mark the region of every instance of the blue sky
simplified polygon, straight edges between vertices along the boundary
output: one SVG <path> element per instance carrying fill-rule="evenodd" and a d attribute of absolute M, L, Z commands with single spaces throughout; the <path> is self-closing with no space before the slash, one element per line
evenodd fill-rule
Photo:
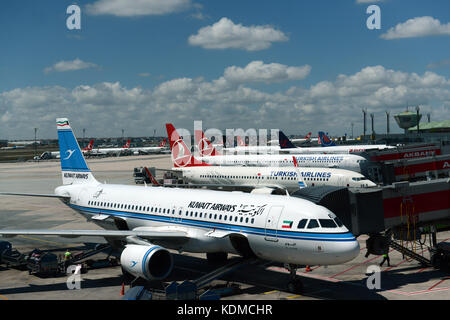
<path fill-rule="evenodd" d="M 205 127 L 230 128 L 279 128 L 290 134 L 299 134 L 322 129 L 336 135 L 349 133 L 350 123 L 355 121 L 355 134 L 361 133 L 362 106 L 376 114 L 376 132 L 385 133 L 384 110 L 390 110 L 392 114 L 403 110 L 407 104 L 419 106 L 432 114 L 432 120 L 446 119 L 450 106 L 450 2 L 444 0 L 424 1 L 389 0 L 358 3 L 354 0 L 329 1 L 233 1 L 157 0 L 137 1 L 118 0 L 64 1 L 1 1 L 0 12 L 0 138 L 26 138 L 35 135 L 30 129 L 38 125 L 42 137 L 56 137 L 54 117 L 68 116 L 74 127 L 83 128 L 92 136 L 120 136 L 122 127 L 131 136 L 151 135 L 154 129 L 163 136 L 165 122 L 170 121 L 179 127 L 192 128 L 194 120 L 203 120 Z M 66 26 L 66 7 L 76 3 L 81 9 L 81 30 L 68 30 Z M 381 10 L 381 30 L 369 30 L 366 26 L 367 6 L 377 4 Z M 391 131 L 401 132 L 392 120 Z"/>

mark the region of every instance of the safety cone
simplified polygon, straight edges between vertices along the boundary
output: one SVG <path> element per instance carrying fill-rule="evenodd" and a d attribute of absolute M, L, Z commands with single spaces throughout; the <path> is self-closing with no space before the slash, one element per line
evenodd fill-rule
<path fill-rule="evenodd" d="M 309 265 L 307 265 L 305 271 L 306 272 L 311 272 L 312 271 Z"/>
<path fill-rule="evenodd" d="M 125 289 L 124 283 L 122 283 L 122 285 L 120 293 L 121 296 L 125 296 L 124 295 L 125 291 L 124 293 Z"/>

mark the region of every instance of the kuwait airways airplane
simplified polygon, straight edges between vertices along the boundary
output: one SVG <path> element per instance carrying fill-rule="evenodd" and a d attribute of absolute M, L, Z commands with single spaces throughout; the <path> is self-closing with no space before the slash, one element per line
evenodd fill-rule
<path fill-rule="evenodd" d="M 233 166 L 286 167 L 294 167 L 294 162 L 291 155 L 277 154 L 231 155 L 222 155 L 213 147 L 210 141 L 206 138 L 201 130 L 195 130 L 195 138 L 196 144 L 201 156 L 197 159 L 211 165 Z M 354 171 L 360 173 L 362 168 L 367 162 L 365 158 L 358 155 L 348 154 L 337 154 L 333 155 L 321 154 L 303 154 L 294 156 L 300 168 L 307 167 L 336 168 Z M 171 138 L 169 134 L 169 139 L 171 146 L 178 148 L 178 141 Z M 172 124 L 167 124 L 169 133 L 169 126 L 171 132 L 176 132 Z"/>
<path fill-rule="evenodd" d="M 67 118 L 59 118 L 57 122 L 63 185 L 56 188 L 54 195 L 39 195 L 61 199 L 67 205 L 92 221 L 111 230 L 0 230 L 0 235 L 6 236 L 27 235 L 51 235 L 71 237 L 84 236 L 99 236 L 109 240 L 115 239 L 126 241 L 120 259 L 123 270 L 127 273 L 146 279 L 165 279 L 173 269 L 173 259 L 168 249 L 211 254 L 230 253 L 288 264 L 292 279 L 288 286 L 290 291 L 297 291 L 302 287 L 295 271 L 298 265 L 328 265 L 344 263 L 353 259 L 359 254 L 359 242 L 330 210 L 303 199 L 282 195 L 267 195 L 206 190 L 189 190 L 177 188 L 149 187 L 126 185 L 102 184 L 97 181 L 88 167 Z M 35 194 L 14 194 L 16 195 L 39 196 Z"/>
<path fill-rule="evenodd" d="M 186 181 L 195 185 L 214 186 L 234 186 L 252 189 L 251 193 L 263 193 L 270 194 L 277 189 L 286 190 L 289 192 L 294 192 L 300 188 L 319 186 L 325 186 L 359 187 L 361 188 L 374 187 L 377 185 L 359 173 L 352 171 L 340 169 L 326 168 L 299 168 L 296 158 L 292 157 L 295 167 L 253 167 L 231 166 L 215 166 L 207 164 L 199 165 L 202 163 L 192 155 L 189 149 L 171 124 L 167 124 L 166 127 L 170 141 L 174 171 L 181 171 Z M 193 159 L 198 165 L 191 165 L 191 159 Z M 185 150 L 186 154 L 179 153 L 180 150 Z M 183 159 L 189 159 L 189 162 L 183 162 Z"/>

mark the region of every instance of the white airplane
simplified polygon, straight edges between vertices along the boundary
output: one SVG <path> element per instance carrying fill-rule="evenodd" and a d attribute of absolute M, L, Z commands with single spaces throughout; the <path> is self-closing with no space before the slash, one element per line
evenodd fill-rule
<path fill-rule="evenodd" d="M 337 146 L 324 132 L 319 132 L 319 137 L 320 143 L 322 147 L 305 147 L 294 149 L 292 149 L 292 144 L 286 136 L 285 138 L 286 142 L 282 145 L 280 137 L 280 144 L 283 152 L 294 154 L 300 154 L 304 153 L 315 154 L 348 154 L 367 151 L 370 150 L 377 150 L 392 149 L 396 147 L 382 144 L 374 145 L 341 145 Z"/>
<path fill-rule="evenodd" d="M 36 156 L 35 159 L 36 160 L 55 159 L 60 159 L 60 152 L 58 151 L 49 152 L 51 151 L 44 151 L 40 156 Z M 94 141 L 92 138 L 89 143 L 86 147 L 81 150 L 83 152 L 82 153 L 86 155 L 90 153 L 93 147 L 93 143 Z"/>
<path fill-rule="evenodd" d="M 129 149 L 132 153 L 136 155 L 139 154 L 154 154 L 164 152 L 162 151 L 166 150 L 165 143 L 166 145 L 166 140 L 165 137 L 158 147 L 137 147 L 129 148 Z"/>
<path fill-rule="evenodd" d="M 286 154 L 266 154 L 244 155 L 222 155 L 214 148 L 206 137 L 204 137 L 203 132 L 197 132 L 198 140 L 197 147 L 200 153 L 199 160 L 211 165 L 234 166 L 251 166 L 288 167 L 294 167 L 294 162 L 291 156 Z M 367 161 L 365 158 L 358 155 L 348 154 L 338 154 L 334 155 L 320 154 L 302 154 L 294 156 L 300 167 L 313 167 L 345 169 L 361 173 L 361 168 Z M 170 145 L 173 151 L 173 144 L 179 143 L 175 140 L 171 140 L 171 134 L 175 129 L 172 124 L 166 124 L 169 136 Z"/>
<path fill-rule="evenodd" d="M 89 153 L 91 155 L 97 156 L 98 155 L 114 155 L 118 156 L 125 153 L 131 152 L 129 147 L 130 145 L 130 139 L 128 139 L 124 146 L 120 148 L 92 148 Z"/>
<path fill-rule="evenodd" d="M 374 187 L 377 185 L 359 173 L 352 171 L 340 169 L 324 168 L 299 168 L 296 158 L 292 157 L 295 167 L 290 168 L 268 167 L 217 166 L 207 165 L 196 166 L 189 163 L 183 166 L 179 166 L 177 162 L 173 161 L 174 171 L 181 171 L 184 178 L 189 183 L 206 186 L 232 186 L 250 188 L 252 193 L 266 193 L 270 194 L 277 189 L 285 190 L 292 192 L 307 186 L 325 186 L 359 187 L 361 188 Z M 192 155 L 189 149 L 177 132 L 171 125 L 166 125 L 168 136 L 173 138 L 174 141 L 179 141 L 179 145 L 176 150 L 171 150 L 177 152 L 181 147 L 185 152 L 185 156 L 190 157 L 197 163 L 201 162 Z"/>
<path fill-rule="evenodd" d="M 301 145 L 310 142 L 317 142 L 318 140 L 318 138 L 311 138 L 312 132 L 309 132 L 304 138 L 292 139 L 289 140 L 294 144 L 298 144 Z M 277 140 L 271 140 L 267 143 L 272 144 L 277 144 L 279 143 L 279 139 Z M 281 129 L 279 132 L 283 133 L 282 132 Z M 284 133 L 283 134 L 284 136 Z"/>
<path fill-rule="evenodd" d="M 67 237 L 94 236 L 127 241 L 120 258 L 123 272 L 149 280 L 167 278 L 173 267 L 173 259 L 168 249 L 181 251 L 215 254 L 220 253 L 232 253 L 286 264 L 291 273 L 292 279 L 288 285 L 289 291 L 298 291 L 302 284 L 296 276 L 297 265 L 328 265 L 344 263 L 353 259 L 360 253 L 358 241 L 330 210 L 306 200 L 294 197 L 275 195 L 267 195 L 206 190 L 189 190 L 177 188 L 149 187 L 126 185 L 102 184 L 97 181 L 88 167 L 67 119 L 59 117 L 57 124 L 60 149 L 63 186 L 55 188 L 55 194 L 47 195 L 2 193 L 13 195 L 52 197 L 58 199 L 93 222 L 112 230 L 0 230 L 0 235 L 10 237 L 20 235 L 50 235 Z M 179 143 L 171 149 L 181 151 Z M 184 157 L 180 152 L 174 157 Z"/>

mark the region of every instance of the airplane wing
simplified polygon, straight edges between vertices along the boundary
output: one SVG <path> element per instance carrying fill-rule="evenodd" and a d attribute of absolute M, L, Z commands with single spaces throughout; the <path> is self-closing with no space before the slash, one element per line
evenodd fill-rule
<path fill-rule="evenodd" d="M 45 197 L 63 199 L 70 199 L 70 196 L 57 195 L 53 194 L 44 194 L 20 193 L 4 192 L 0 192 L 0 195 L 7 195 L 20 196 L 24 196 L 41 197 Z"/>
<path fill-rule="evenodd" d="M 11 230 L 4 230 L 0 229 L 0 235 L 6 238 L 14 237 L 20 235 L 31 235 L 54 236 L 59 236 L 67 238 L 73 238 L 87 236 L 92 237 L 94 236 L 110 238 L 119 238 L 136 237 L 148 240 L 188 240 L 187 232 L 180 230 L 158 230 L 157 228 L 143 227 L 141 228 L 137 228 L 133 230 L 61 230 L 43 229 L 27 230 L 23 229 Z"/>

